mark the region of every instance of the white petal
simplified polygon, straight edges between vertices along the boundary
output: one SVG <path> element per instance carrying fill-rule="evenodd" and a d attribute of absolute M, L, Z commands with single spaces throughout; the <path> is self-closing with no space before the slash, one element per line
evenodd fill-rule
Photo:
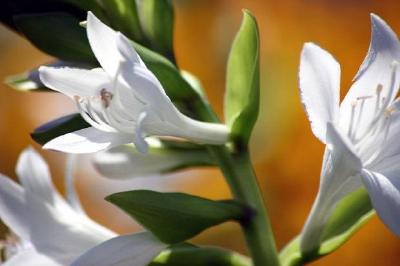
<path fill-rule="evenodd" d="M 145 132 L 142 131 L 143 123 L 146 118 L 147 114 L 146 112 L 141 112 L 138 117 L 137 122 L 137 124 L 135 128 L 135 138 L 134 142 L 137 149 L 142 153 L 147 153 L 149 145 L 148 144 L 145 140 Z"/>
<path fill-rule="evenodd" d="M 385 119 L 390 119 L 390 123 L 389 128 L 387 134 L 385 131 L 381 132 L 379 140 L 381 141 L 380 155 L 376 161 L 384 160 L 387 158 L 395 156 L 400 154 L 400 144 L 398 141 L 400 138 L 400 110 L 398 105 L 400 101 L 396 101 L 395 112 Z M 373 146 L 370 148 L 376 150 L 376 144 L 375 147 Z"/>
<path fill-rule="evenodd" d="M 132 136 L 127 134 L 114 133 L 104 132 L 99 130 L 92 127 L 87 128 L 83 129 L 77 131 L 60 136 L 46 143 L 42 148 L 53 150 L 69 153 L 74 153 L 78 154 L 87 153 L 91 153 L 106 149 L 123 144 L 132 142 Z"/>
<path fill-rule="evenodd" d="M 65 265 L 43 254 L 41 254 L 36 251 L 32 248 L 31 248 L 20 251 L 18 251 L 18 253 L 13 256 L 3 264 L 3 263 L 0 265 L 5 266 L 19 266 L 23 265 L 32 266 L 63 266 Z"/>
<path fill-rule="evenodd" d="M 87 252 L 77 259 L 71 266 L 107 266 L 111 265 L 118 266 L 145 266 L 149 264 L 155 256 L 168 246 L 161 242 L 148 232 L 139 233 L 130 235 L 116 237 L 97 246 Z"/>
<path fill-rule="evenodd" d="M 400 43 L 396 35 L 393 31 L 382 19 L 375 15 L 371 15 L 372 31 L 371 41 L 369 51 L 356 76 L 355 81 L 343 101 L 340 108 L 340 127 L 347 132 L 350 123 L 353 104 L 357 102 L 355 117 L 359 116 L 359 111 L 361 108 L 361 103 L 358 97 L 373 96 L 373 98 L 366 99 L 364 103 L 363 110 L 359 125 L 357 125 L 358 136 L 362 135 L 375 116 L 376 110 L 376 97 L 378 94 L 378 85 L 382 85 L 383 89 L 380 93 L 382 98 L 393 100 L 397 93 L 400 79 L 399 78 L 400 71 L 398 66 L 392 92 L 390 92 L 392 81 L 392 75 L 393 71 L 392 62 L 400 60 Z"/>
<path fill-rule="evenodd" d="M 39 252 L 55 259 L 60 262 L 64 262 L 71 263 L 77 257 L 87 250 L 100 243 L 116 235 L 115 234 L 79 213 L 75 212 L 69 205 L 64 202 L 64 204 L 50 205 L 43 202 L 40 198 L 33 194 L 27 192 L 26 197 L 26 215 L 24 221 L 29 229 L 31 243 Z"/>
<path fill-rule="evenodd" d="M 66 197 L 70 206 L 78 213 L 80 213 L 84 215 L 86 215 L 86 214 L 82 206 L 76 190 L 74 184 L 74 178 L 75 174 L 74 171 L 76 167 L 78 155 L 74 154 L 67 154 L 65 172 L 64 178 L 65 183 Z"/>
<path fill-rule="evenodd" d="M 362 166 L 361 161 L 352 149 L 349 141 L 346 137 L 341 135 L 335 127 L 330 123 L 327 124 L 327 138 L 328 146 L 325 153 L 324 160 L 322 168 L 320 186 L 318 194 L 313 206 L 310 214 L 302 230 L 301 246 L 301 250 L 306 253 L 314 250 L 321 243 L 324 227 L 336 205 L 343 197 L 359 188 L 362 184 L 358 176 Z"/>
<path fill-rule="evenodd" d="M 114 77 L 118 71 L 119 66 L 122 59 L 121 54 L 132 63 L 143 64 L 136 52 L 131 46 L 128 39 L 121 34 L 115 31 L 103 23 L 95 16 L 90 12 L 88 12 L 87 21 L 87 34 L 91 48 L 103 69 L 108 73 L 110 77 Z"/>
<path fill-rule="evenodd" d="M 26 222 L 29 217 L 26 211 L 25 205 L 24 192 L 23 188 L 13 181 L 7 177 L 0 174 L 0 217 L 3 222 L 10 228 L 20 237 L 24 240 L 29 241 L 29 228 Z"/>
<path fill-rule="evenodd" d="M 111 80 L 103 70 L 98 68 L 90 70 L 69 68 L 65 67 L 61 68 L 45 67 L 43 66 L 39 68 L 40 78 L 43 83 L 48 87 L 52 89 L 60 92 L 72 98 L 77 95 L 82 96 L 91 96 L 98 95 L 102 88 L 111 88 Z"/>
<path fill-rule="evenodd" d="M 396 235 L 400 236 L 400 181 L 399 177 L 400 171 L 397 172 L 396 175 L 384 175 L 380 173 L 364 170 L 362 173 L 363 181 L 369 193 L 372 204 L 376 211 L 379 216 L 383 221 Z"/>
<path fill-rule="evenodd" d="M 16 172 L 25 190 L 36 195 L 45 201 L 52 203 L 55 198 L 56 191 L 51 181 L 50 174 L 47 163 L 43 159 L 36 151 L 31 148 L 26 148 L 21 154 L 19 158 L 17 163 Z"/>
<path fill-rule="evenodd" d="M 56 260 L 63 265 L 67 264 L 85 251 L 103 241 L 115 236 L 115 234 L 107 229 L 96 223 L 87 217 L 73 210 L 58 193 L 54 188 L 49 176 L 42 176 L 38 172 L 44 171 L 45 164 L 36 153 L 31 150 L 27 150 L 21 156 L 18 167 L 18 171 L 22 176 L 23 184 L 27 186 L 25 190 L 8 178 L 0 175 L 0 217 L 4 222 L 8 226 L 19 236 L 25 241 L 31 243 L 37 251 Z M 52 192 L 54 200 L 46 200 L 41 193 L 47 195 Z M 29 178 L 29 170 L 32 170 L 32 180 L 25 180 Z M 45 180 L 36 180 L 43 178 Z"/>
<path fill-rule="evenodd" d="M 331 123 L 328 123 L 327 128 L 327 136 L 328 148 L 330 151 L 328 157 L 324 158 L 321 176 L 320 190 L 322 195 L 326 198 L 330 198 L 334 204 L 344 196 L 360 187 L 362 185 L 356 177 L 362 169 L 362 162 L 355 152 L 348 138 L 340 133 Z"/>
<path fill-rule="evenodd" d="M 340 67 L 336 60 L 327 52 L 316 45 L 311 43 L 306 43 L 303 48 L 301 58 L 299 77 L 301 98 L 311 124 L 312 130 L 315 136 L 325 143 L 326 137 L 326 122 L 336 122 L 339 110 L 340 71 Z"/>
<path fill-rule="evenodd" d="M 144 63 L 132 45 L 130 41 L 126 36 L 119 32 L 117 32 L 117 39 L 116 41 L 117 47 L 123 59 L 132 63 L 133 64 L 138 64 L 144 67 L 146 67 Z"/>
<path fill-rule="evenodd" d="M 133 65 L 127 61 L 121 62 L 121 73 L 122 81 L 132 90 L 134 94 L 140 101 L 144 103 L 156 114 L 163 120 L 173 121 L 178 120 L 177 112 L 179 112 L 175 107 L 168 96 L 166 94 L 161 84 L 152 72 L 143 66 L 137 65 Z"/>

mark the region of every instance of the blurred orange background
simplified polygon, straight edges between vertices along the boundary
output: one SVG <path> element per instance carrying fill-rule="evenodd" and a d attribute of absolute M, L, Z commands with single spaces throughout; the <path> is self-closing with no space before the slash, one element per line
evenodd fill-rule
<path fill-rule="evenodd" d="M 369 13 L 376 13 L 388 22 L 396 32 L 400 34 L 400 2 L 396 0 L 300 0 L 260 1 L 200 0 L 195 1 L 181 0 L 176 2 L 175 49 L 180 67 L 194 73 L 201 79 L 214 108 L 222 116 L 222 107 L 224 88 L 225 66 L 231 42 L 240 24 L 242 7 L 251 10 L 258 20 L 261 38 L 261 73 L 262 83 L 261 112 L 252 141 L 252 152 L 256 170 L 265 196 L 279 249 L 300 231 L 317 192 L 323 149 L 323 145 L 313 136 L 299 99 L 297 76 L 300 52 L 304 42 L 313 41 L 332 53 L 342 65 L 342 96 L 346 92 L 368 48 L 370 35 Z M 219 171 L 215 169 L 206 169 L 185 171 L 169 177 L 142 179 L 125 182 L 110 181 L 96 174 L 90 164 L 90 158 L 85 157 L 79 168 L 77 184 L 83 203 L 91 217 L 122 234 L 141 229 L 120 211 L 101 199 L 112 192 L 144 187 L 165 191 L 182 191 L 215 199 L 228 198 L 230 194 Z M 39 125 L 60 115 L 70 113 L 74 108 L 66 97 L 49 93 L 28 94 L 15 91 L 4 85 L 0 85 L 0 172 L 15 178 L 14 167 L 19 152 L 29 144 L 41 149 L 29 138 L 29 132 Z M 400 241 L 375 217 L 348 242 L 336 252 L 310 265 L 399 265 L 400 255 Z M 0 78 L 30 69 L 52 59 L 31 46 L 27 41 L 2 26 L 0 30 Z M 237 225 L 228 223 L 206 231 L 193 240 L 198 244 L 219 245 L 246 253 L 243 239 Z M 55 181 L 62 192 L 63 155 L 54 152 L 40 151 L 49 161 Z"/>

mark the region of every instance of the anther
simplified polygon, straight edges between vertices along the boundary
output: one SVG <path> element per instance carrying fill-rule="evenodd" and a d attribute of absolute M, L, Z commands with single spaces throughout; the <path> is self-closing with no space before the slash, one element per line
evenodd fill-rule
<path fill-rule="evenodd" d="M 73 98 L 76 102 L 80 102 L 82 99 L 82 97 L 78 95 L 74 95 Z"/>
<path fill-rule="evenodd" d="M 108 91 L 104 88 L 103 88 L 100 93 L 101 99 L 103 103 L 106 108 L 110 105 L 113 95 L 112 93 Z"/>

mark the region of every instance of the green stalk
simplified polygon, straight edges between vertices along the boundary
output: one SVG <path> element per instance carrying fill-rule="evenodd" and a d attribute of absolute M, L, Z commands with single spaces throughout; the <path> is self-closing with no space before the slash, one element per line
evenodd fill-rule
<path fill-rule="evenodd" d="M 209 146 L 209 150 L 217 160 L 234 196 L 234 198 L 249 205 L 255 209 L 256 213 L 246 221 L 240 224 L 244 233 L 248 248 L 253 260 L 254 266 L 275 266 L 279 265 L 278 257 L 272 229 L 262 196 L 249 156 L 247 149 L 242 151 L 238 154 L 234 154 L 224 147 Z"/>
<path fill-rule="evenodd" d="M 255 266 L 277 266 L 280 264 L 272 229 L 264 202 L 251 162 L 246 144 L 235 151 L 230 150 L 227 146 L 213 146 L 209 145 L 208 150 L 213 155 L 221 169 L 232 192 L 234 198 L 254 208 L 256 212 L 254 216 L 250 217 L 247 221 L 240 223 L 244 233 L 247 245 Z M 189 103 L 193 110 L 196 116 L 205 121 L 212 122 L 218 122 L 218 119 L 212 111 L 208 104 L 200 99 Z"/>

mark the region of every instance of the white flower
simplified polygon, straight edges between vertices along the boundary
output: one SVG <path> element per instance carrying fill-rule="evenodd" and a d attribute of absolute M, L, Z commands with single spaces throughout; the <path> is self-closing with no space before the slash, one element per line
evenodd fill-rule
<path fill-rule="evenodd" d="M 400 44 L 396 35 L 384 21 L 375 15 L 371 15 L 372 25 L 372 38 L 369 51 L 365 60 L 361 66 L 353 84 L 346 96 L 339 107 L 340 66 L 330 54 L 312 43 L 305 44 L 301 57 L 300 72 L 300 81 L 301 97 L 309 118 L 314 135 L 327 144 L 322 168 L 319 192 L 309 217 L 302 231 L 301 248 L 303 252 L 310 252 L 319 245 L 326 222 L 339 200 L 349 193 L 364 185 L 369 193 L 373 205 L 379 216 L 388 227 L 398 235 L 400 234 L 400 145 L 398 141 L 400 134 L 400 124 L 399 101 L 395 100 L 399 87 L 399 69 L 397 61 L 400 60 Z"/>
<path fill-rule="evenodd" d="M 205 144 L 222 144 L 226 142 L 228 135 L 228 130 L 225 125 L 196 121 L 180 113 L 166 94 L 162 86 L 152 72 L 147 68 L 126 37 L 120 33 L 113 30 L 97 19 L 90 11 L 87 18 L 87 35 L 92 49 L 102 68 L 87 70 L 82 69 L 42 67 L 39 69 L 41 81 L 48 87 L 64 94 L 75 100 L 82 116 L 92 127 L 76 131 L 59 137 L 47 143 L 44 147 L 70 153 L 89 153 L 94 152 L 122 144 L 134 142 L 140 151 L 146 151 L 148 145 L 143 138 L 153 135 L 178 137 Z"/>
<path fill-rule="evenodd" d="M 147 138 L 150 146 L 149 152 L 145 154 L 139 152 L 131 145 L 123 145 L 112 148 L 109 150 L 96 153 L 93 158 L 93 163 L 95 167 L 103 176 L 116 179 L 125 179 L 138 177 L 157 176 L 184 167 L 195 165 L 210 165 L 212 164 L 210 156 L 205 149 L 189 149 L 174 147 L 165 147 L 158 139 L 152 138 Z"/>
<path fill-rule="evenodd" d="M 154 256 L 166 247 L 147 232 L 133 235 L 119 236 L 90 219 L 80 208 L 74 208 L 62 198 L 53 185 L 47 165 L 43 159 L 33 149 L 26 149 L 21 155 L 18 162 L 16 171 L 20 181 L 21 185 L 0 174 L 0 218 L 20 239 L 20 243 L 10 247 L 15 249 L 4 265 L 11 266 L 29 265 L 52 266 L 61 266 L 68 265 L 88 250 L 100 244 L 108 249 L 103 249 L 101 256 L 106 256 L 107 260 L 103 263 L 95 264 L 100 266 L 111 265 L 106 262 L 117 262 L 125 259 L 125 263 L 112 265 L 126 266 L 131 265 L 143 266 L 148 264 Z M 89 250 L 88 254 L 93 252 Z"/>

